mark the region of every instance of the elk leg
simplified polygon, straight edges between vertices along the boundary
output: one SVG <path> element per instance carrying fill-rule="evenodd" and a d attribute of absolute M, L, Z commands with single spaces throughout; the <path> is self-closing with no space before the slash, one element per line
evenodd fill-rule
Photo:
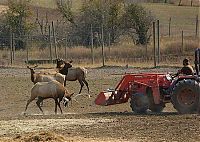
<path fill-rule="evenodd" d="M 28 105 L 36 98 L 30 98 L 27 102 L 25 110 L 26 112 Z"/>
<path fill-rule="evenodd" d="M 43 101 L 41 101 L 40 106 L 43 106 Z"/>
<path fill-rule="evenodd" d="M 61 112 L 61 114 L 63 114 L 60 104 L 61 101 L 59 99 L 58 105 Z"/>
<path fill-rule="evenodd" d="M 40 105 L 40 104 L 43 100 L 43 98 L 42 97 L 38 97 L 38 99 L 36 103 L 42 113 L 44 114 L 44 113 Z"/>
<path fill-rule="evenodd" d="M 57 107 L 58 105 L 61 111 L 62 114 L 62 111 L 60 105 L 61 104 L 59 104 L 57 99 L 53 99 L 55 100 L 55 114 L 57 114 Z"/>
<path fill-rule="evenodd" d="M 84 79 L 83 81 L 87 87 L 88 91 L 89 94 L 89 89 L 88 82 Z"/>
<path fill-rule="evenodd" d="M 64 86 L 66 86 L 67 76 L 68 75 L 65 75 Z"/>
<path fill-rule="evenodd" d="M 84 83 L 80 80 L 78 80 L 81 86 L 79 93 L 80 94 L 84 85 Z"/>

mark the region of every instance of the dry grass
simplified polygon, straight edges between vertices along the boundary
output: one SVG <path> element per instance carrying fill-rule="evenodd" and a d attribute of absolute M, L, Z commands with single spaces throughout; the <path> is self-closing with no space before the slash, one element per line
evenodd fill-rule
<path fill-rule="evenodd" d="M 133 45 L 130 41 L 126 41 L 110 47 L 105 47 L 105 57 L 106 65 L 124 66 L 128 65 L 131 66 L 133 65 L 137 67 L 153 67 L 153 47 L 152 43 L 148 45 L 147 56 L 146 53 L 146 47 Z M 181 52 L 182 46 L 181 40 L 178 38 L 168 38 L 164 37 L 166 38 L 161 38 L 161 42 L 160 46 L 161 50 L 161 65 L 180 65 L 183 58 L 188 57 L 193 59 L 194 50 L 199 47 L 199 42 L 198 38 L 186 37 L 184 39 L 184 53 Z M 94 58 L 95 64 L 92 65 L 92 57 L 90 48 L 82 47 L 66 48 L 67 53 L 65 56 L 65 47 L 58 48 L 58 57 L 67 60 L 73 60 L 75 64 L 88 67 L 96 67 L 102 65 L 102 48 L 100 47 L 94 49 Z M 39 48 L 35 47 L 29 49 L 29 60 L 42 59 L 50 59 L 49 48 Z M 17 50 L 15 53 L 15 58 L 14 65 L 20 65 L 18 64 L 24 65 L 27 58 L 27 54 L 26 50 Z M 10 64 L 10 50 L 6 49 L 2 49 L 0 53 L 0 65 L 6 66 Z M 52 48 L 52 54 L 54 60 L 55 58 L 55 52 Z"/>

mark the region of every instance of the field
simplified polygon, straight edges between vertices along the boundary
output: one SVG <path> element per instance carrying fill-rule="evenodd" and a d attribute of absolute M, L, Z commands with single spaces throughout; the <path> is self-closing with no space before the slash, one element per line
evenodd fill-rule
<path fill-rule="evenodd" d="M 186 142 L 188 141 L 193 142 L 200 141 L 200 116 L 195 114 L 187 115 L 179 115 L 170 103 L 167 105 L 163 113 L 156 114 L 149 112 L 143 115 L 138 115 L 132 112 L 129 103 L 111 106 L 97 106 L 94 104 L 94 100 L 100 91 L 110 88 L 114 88 L 117 83 L 121 78 L 121 75 L 113 75 L 117 74 L 147 72 L 176 72 L 177 68 L 144 69 L 119 67 L 115 67 L 93 68 L 88 68 L 87 80 L 89 82 L 91 98 L 88 98 L 86 88 L 83 89 L 82 96 L 77 97 L 67 109 L 62 107 L 65 114 L 61 115 L 58 110 L 58 115 L 54 115 L 54 103 L 51 99 L 44 101 L 43 109 L 46 115 L 41 114 L 35 103 L 35 101 L 30 104 L 26 114 L 24 116 L 24 109 L 27 101 L 30 95 L 30 90 L 33 85 L 30 79 L 30 71 L 25 68 L 0 68 L 0 137 L 0 141 L 6 142 L 4 141 L 10 142 L 14 141 L 19 142 L 44 141 L 59 142 L 104 142 L 102 141 L 118 142 L 159 141 L 177 141 Z M 68 90 L 77 94 L 79 90 L 79 86 L 78 82 L 68 82 L 67 85 Z"/>
<path fill-rule="evenodd" d="M 89 85 L 91 98 L 88 98 L 86 87 L 83 88 L 82 95 L 78 97 L 66 108 L 61 104 L 64 114 L 60 114 L 59 109 L 57 115 L 54 114 L 54 101 L 50 99 L 44 101 L 43 108 L 45 115 L 42 115 L 34 101 L 30 104 L 26 113 L 24 111 L 26 103 L 30 96 L 30 91 L 33 84 L 30 79 L 30 70 L 26 68 L 26 63 L 25 65 L 27 50 L 16 50 L 14 63 L 10 66 L 10 50 L 6 48 L 0 51 L 0 142 L 37 142 L 41 141 L 60 142 L 103 142 L 107 141 L 112 142 L 159 142 L 163 141 L 168 142 L 174 141 L 179 142 L 195 142 L 200 141 L 200 115 L 194 114 L 182 115 L 178 114 L 171 104 L 167 104 L 163 112 L 156 114 L 149 111 L 146 114 L 140 115 L 133 113 L 128 103 L 111 106 L 98 106 L 93 103 L 99 92 L 110 88 L 114 88 L 122 77 L 122 74 L 129 73 L 154 72 L 175 72 L 179 69 L 174 66 L 180 66 L 183 58 L 188 57 L 193 61 L 193 50 L 199 46 L 199 37 L 194 38 L 195 32 L 195 19 L 197 14 L 199 14 L 199 7 L 181 6 L 158 4 L 141 4 L 152 12 L 161 22 L 161 63 L 159 68 L 153 68 L 153 58 L 148 61 L 141 58 L 136 59 L 133 57 L 144 57 L 145 49 L 141 47 L 132 44 L 131 40 L 125 39 L 118 44 L 111 47 L 110 54 L 106 46 L 106 66 L 101 68 L 101 48 L 95 50 L 95 64 L 91 66 L 91 58 L 90 49 L 81 46 L 76 48 L 71 48 L 67 49 L 67 59 L 73 59 L 76 66 L 86 66 L 88 70 L 87 78 Z M 34 6 L 40 6 L 44 8 L 39 9 L 39 19 L 45 18 L 46 10 L 49 14 L 49 20 L 56 20 L 61 17 L 55 9 L 55 1 L 51 0 L 36 0 L 32 2 Z M 49 58 L 49 50 L 36 45 L 29 48 L 29 59 L 45 59 Z M 70 93 L 77 95 L 80 86 L 78 82 L 67 82 L 67 87 Z M 186 37 L 184 37 L 184 53 L 180 55 L 181 43 L 180 33 L 184 30 Z M 172 35 L 170 38 L 166 37 L 168 33 L 168 20 L 172 16 Z M 80 0 L 73 0 L 74 6 L 74 12 L 81 6 Z M 152 58 L 153 52 L 153 47 L 151 42 L 148 46 L 148 56 Z M 58 52 L 60 57 L 65 59 L 65 48 L 61 47 Z M 51 67 L 53 70 L 55 65 L 40 65 L 38 70 L 47 70 L 40 67 Z M 33 7 L 34 14 L 32 19 L 36 19 L 36 7 Z M 183 5 L 189 5 L 188 0 L 183 0 Z M 1 6 L 0 12 L 7 7 Z M 5 4 L 5 0 L 1 0 L 0 4 Z M 172 56 L 170 53 L 176 54 Z"/>

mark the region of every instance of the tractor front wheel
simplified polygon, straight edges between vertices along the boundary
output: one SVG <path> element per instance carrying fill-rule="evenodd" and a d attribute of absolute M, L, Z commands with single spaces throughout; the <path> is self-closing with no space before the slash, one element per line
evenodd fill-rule
<path fill-rule="evenodd" d="M 154 103 L 154 99 L 152 89 L 148 88 L 150 89 L 147 89 L 147 94 L 149 101 L 149 108 L 152 112 L 156 112 L 157 113 L 162 112 L 165 106 L 166 105 L 162 102 L 159 103 L 161 104 L 156 104 Z"/>
<path fill-rule="evenodd" d="M 148 97 L 141 93 L 136 93 L 131 96 L 130 106 L 134 112 L 139 113 L 145 113 L 148 108 L 149 104 L 148 101 Z"/>
<path fill-rule="evenodd" d="M 171 100 L 174 107 L 178 112 L 182 114 L 191 113 L 195 112 L 197 110 L 199 98 L 200 90 L 200 85 L 194 80 L 189 79 L 187 80 L 182 80 L 177 83 L 174 88 L 172 92 Z"/>

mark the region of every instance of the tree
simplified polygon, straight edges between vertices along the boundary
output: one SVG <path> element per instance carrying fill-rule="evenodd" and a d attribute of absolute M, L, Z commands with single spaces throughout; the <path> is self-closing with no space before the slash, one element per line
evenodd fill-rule
<path fill-rule="evenodd" d="M 73 13 L 71 7 L 72 9 L 71 5 L 72 7 L 71 0 L 67 0 L 67 1 L 65 4 L 62 0 L 60 1 L 61 0 L 56 0 L 56 3 L 59 11 L 62 15 L 65 20 L 73 24 L 75 24 L 74 19 Z"/>
<path fill-rule="evenodd" d="M 123 7 L 124 9 L 122 2 L 123 1 L 114 1 L 110 6 L 108 12 L 108 21 L 107 26 L 109 30 L 111 37 L 111 43 L 114 43 L 117 38 L 121 35 L 121 27 L 120 29 L 121 22 L 120 20 L 123 13 Z"/>
<path fill-rule="evenodd" d="M 127 6 L 125 10 L 125 13 L 123 17 L 124 24 L 123 27 L 128 34 L 129 35 L 130 35 L 133 40 L 135 44 L 140 44 L 144 45 L 149 42 L 150 37 L 149 30 L 152 24 L 153 18 L 153 16 L 145 10 L 142 6 L 136 4 L 132 4 L 128 6 Z"/>
<path fill-rule="evenodd" d="M 85 2 L 81 9 L 81 11 L 77 17 L 75 18 L 77 19 L 76 24 L 77 26 L 73 28 L 73 34 L 74 36 L 78 36 L 81 41 L 84 45 L 89 45 L 90 43 L 91 28 L 91 24 L 93 28 L 94 39 L 94 43 L 95 45 L 99 44 L 100 39 L 98 38 L 101 38 L 101 28 L 103 24 L 104 30 L 104 39 L 107 44 L 108 42 L 108 38 L 110 32 L 111 42 L 111 43 L 115 42 L 115 41 L 119 36 L 121 32 L 120 31 L 120 21 L 122 14 L 123 9 L 122 0 L 112 0 L 108 1 L 96 0 L 90 0 L 92 1 Z"/>
<path fill-rule="evenodd" d="M 33 28 L 33 24 L 28 22 L 28 18 L 32 15 L 31 14 L 29 7 L 30 0 L 8 0 L 8 10 L 6 11 L 4 15 L 5 17 L 5 23 L 7 31 L 9 31 L 15 34 L 15 36 L 19 38 L 20 39 L 15 42 L 17 48 L 24 48 L 24 37 L 27 33 L 31 32 L 32 28 Z"/>

